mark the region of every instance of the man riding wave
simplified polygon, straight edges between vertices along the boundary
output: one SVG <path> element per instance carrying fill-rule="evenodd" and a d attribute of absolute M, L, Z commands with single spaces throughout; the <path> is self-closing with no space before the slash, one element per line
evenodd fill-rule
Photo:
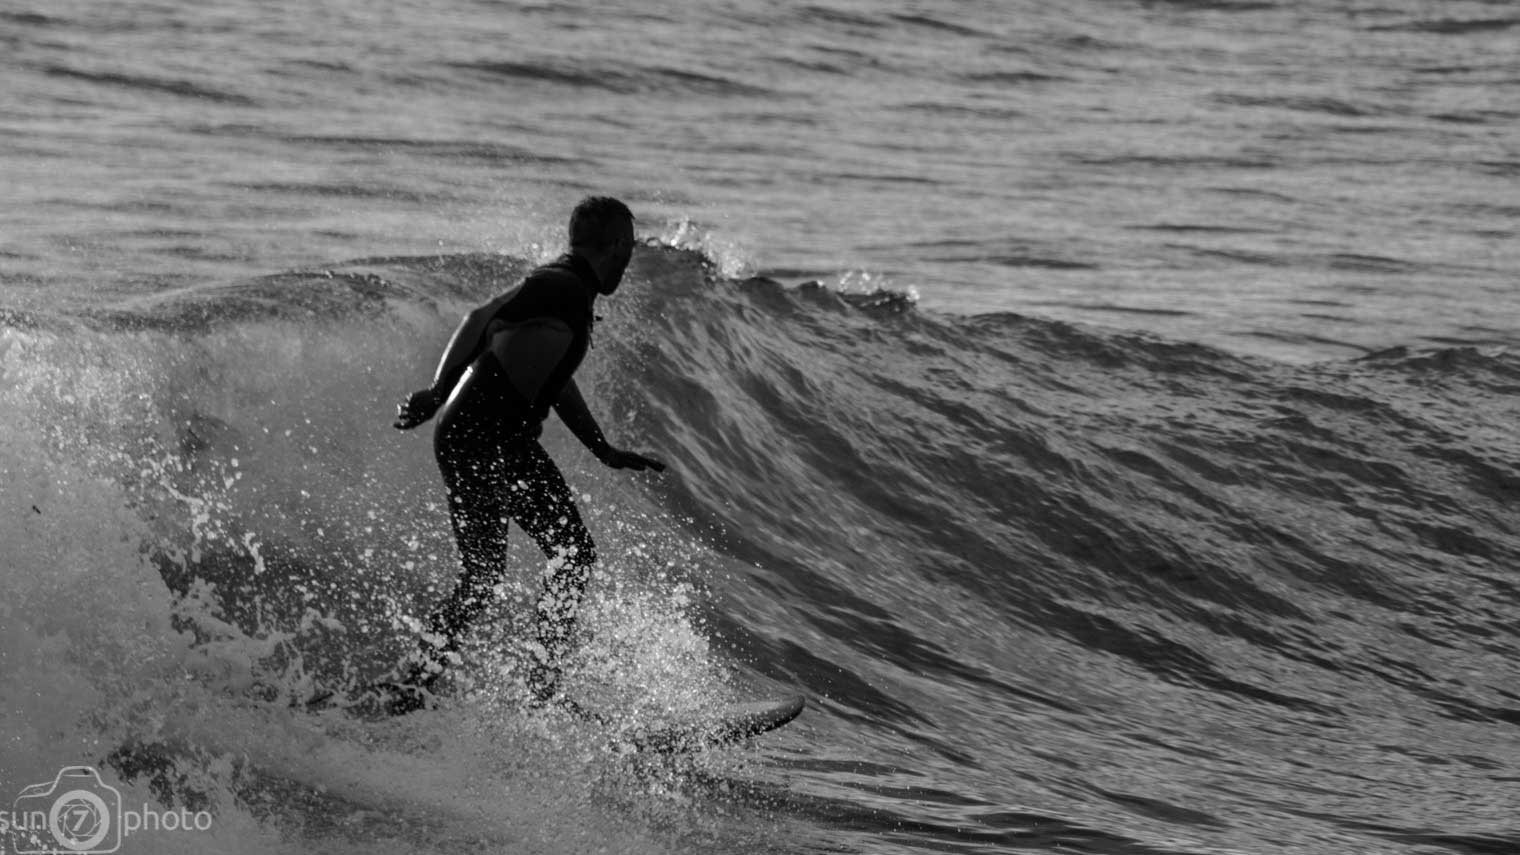
<path fill-rule="evenodd" d="M 398 409 L 397 429 L 409 430 L 438 415 L 433 448 L 448 494 L 448 507 L 463 567 L 456 588 L 429 618 L 419 647 L 379 687 L 389 712 L 400 713 L 419 708 L 447 665 L 458 663 L 460 641 L 504 577 L 509 519 L 533 537 L 551 564 L 535 613 L 535 645 L 528 687 L 543 702 L 556 696 L 561 665 L 570 649 L 576 614 L 597 552 L 562 473 L 537 440 L 550 408 L 599 461 L 615 469 L 664 471 L 661 460 L 612 447 L 591 414 L 573 378 L 590 345 L 596 298 L 617 291 L 635 245 L 632 213 L 621 201 L 608 197 L 590 197 L 577 204 L 569 221 L 569 252 L 536 269 L 503 294 L 467 314 L 447 344 L 430 387 L 413 393 Z"/>

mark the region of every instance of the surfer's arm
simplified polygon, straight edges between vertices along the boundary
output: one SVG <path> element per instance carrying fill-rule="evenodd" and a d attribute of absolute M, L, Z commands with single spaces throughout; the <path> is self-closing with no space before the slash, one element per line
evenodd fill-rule
<path fill-rule="evenodd" d="M 429 420 L 447 399 L 463 372 L 479 353 L 482 338 L 493 316 L 510 297 L 509 293 L 475 309 L 465 315 L 446 346 L 435 373 L 433 384 L 428 388 L 415 392 L 399 407 L 395 427 L 402 430 L 415 427 Z"/>
<path fill-rule="evenodd" d="M 554 405 L 554 409 L 567 428 L 600 460 L 605 460 L 607 455 L 613 450 L 591 413 L 575 382 L 572 378 L 566 383 Z"/>
<path fill-rule="evenodd" d="M 480 353 L 483 339 L 491 320 L 511 295 L 507 294 L 473 310 L 465 316 L 446 346 L 435 373 L 431 391 L 440 406 L 452 391 L 464 371 Z"/>
<path fill-rule="evenodd" d="M 663 472 L 665 463 L 651 457 L 614 448 L 607 440 L 591 413 L 575 382 L 572 378 L 566 384 L 554 405 L 554 409 L 568 429 L 602 462 L 612 468 L 627 468 L 637 470 L 652 469 Z"/>

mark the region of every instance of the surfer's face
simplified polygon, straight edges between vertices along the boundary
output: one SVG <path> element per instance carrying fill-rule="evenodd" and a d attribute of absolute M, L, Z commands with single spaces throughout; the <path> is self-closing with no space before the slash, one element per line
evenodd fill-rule
<path fill-rule="evenodd" d="M 626 222 L 619 229 L 617 238 L 613 242 L 609 256 L 609 266 L 603 282 L 602 294 L 609 295 L 616 291 L 620 284 L 623 275 L 631 259 L 635 241 L 632 222 Z"/>

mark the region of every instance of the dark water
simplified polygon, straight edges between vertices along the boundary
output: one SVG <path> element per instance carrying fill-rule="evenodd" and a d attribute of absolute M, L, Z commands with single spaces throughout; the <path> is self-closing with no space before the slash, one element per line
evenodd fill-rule
<path fill-rule="evenodd" d="M 812 704 L 799 722 L 747 749 L 661 762 L 620 753 L 596 730 L 515 709 L 523 614 L 540 565 L 522 540 L 496 613 L 444 710 L 374 726 L 290 715 L 248 693 L 374 673 L 447 582 L 454 558 L 425 439 L 386 427 L 393 400 L 424 378 L 459 309 L 520 272 L 523 262 L 483 255 L 380 259 L 172 294 L 86 317 L 13 319 L 5 329 L 5 644 L 6 784 L 17 790 L 68 762 L 98 762 L 136 797 L 215 806 L 214 834 L 129 840 L 142 851 L 591 851 L 1070 851 L 1108 853 L 1497 853 L 1517 850 L 1517 587 L 1519 460 L 1513 441 L 1520 361 L 1472 349 L 1387 352 L 1357 361 L 1296 366 L 1011 314 L 958 317 L 916 309 L 894 292 L 860 295 L 722 277 L 701 254 L 646 246 L 618 298 L 605 302 L 586 382 L 612 436 L 671 460 L 664 477 L 607 473 L 556 427 L 546 437 L 584 501 L 606 565 L 593 584 L 579 692 L 637 715 L 690 714 L 722 699 L 799 688 Z M 176 604 L 163 581 L 204 581 Z"/>

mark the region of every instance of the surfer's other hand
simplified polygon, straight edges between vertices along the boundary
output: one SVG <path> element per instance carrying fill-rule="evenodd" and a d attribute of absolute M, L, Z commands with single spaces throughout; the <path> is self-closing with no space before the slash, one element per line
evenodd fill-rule
<path fill-rule="evenodd" d="M 393 425 L 400 430 L 407 430 L 415 427 L 429 420 L 436 412 L 439 407 L 439 403 L 431 388 L 413 392 L 407 400 L 397 407 L 397 417 Z"/>
<path fill-rule="evenodd" d="M 602 462 L 613 469 L 631 469 L 637 471 L 651 469 L 657 472 L 662 472 L 666 467 L 663 462 L 653 457 L 614 448 L 610 448 L 601 458 Z"/>

